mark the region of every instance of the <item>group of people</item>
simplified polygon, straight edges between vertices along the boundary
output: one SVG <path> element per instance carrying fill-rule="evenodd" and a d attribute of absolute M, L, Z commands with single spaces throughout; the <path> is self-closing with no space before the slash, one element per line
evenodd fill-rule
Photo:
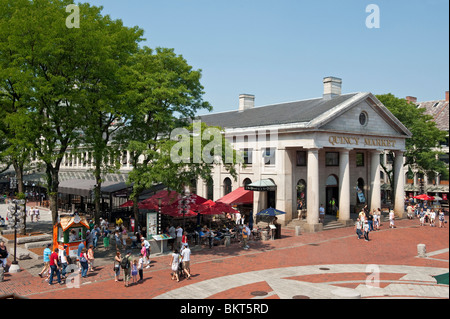
<path fill-rule="evenodd" d="M 433 208 L 429 208 L 426 203 L 422 204 L 414 204 L 416 205 L 409 204 L 407 207 L 407 212 L 408 218 L 413 219 L 413 215 L 414 216 L 419 219 L 420 226 L 424 226 L 427 224 L 432 227 L 436 227 L 436 219 L 438 219 L 439 224 L 439 228 L 445 228 L 445 217 L 443 209 L 438 209 L 437 212 Z"/>
<path fill-rule="evenodd" d="M 369 236 L 369 232 L 380 229 L 381 221 L 381 208 L 375 209 L 371 212 L 366 205 L 360 212 L 356 221 L 355 226 L 357 236 L 358 240 L 363 238 L 367 241 L 370 241 Z M 390 224 L 389 228 L 395 228 L 394 222 L 395 218 L 394 212 L 391 210 L 389 214 Z"/>
<path fill-rule="evenodd" d="M 53 285 L 53 280 L 55 276 L 59 284 L 63 284 L 68 275 L 67 268 L 70 264 L 77 264 L 77 267 L 81 274 L 81 278 L 86 278 L 88 271 L 94 271 L 95 269 L 94 263 L 95 261 L 93 244 L 89 244 L 88 248 L 85 247 L 84 242 L 81 242 L 78 247 L 76 260 L 73 260 L 67 253 L 67 245 L 63 245 L 63 249 L 55 248 L 51 251 L 52 244 L 48 244 L 44 250 L 43 257 L 44 266 L 38 275 L 43 279 L 45 275 L 45 280 L 49 285 Z"/>
<path fill-rule="evenodd" d="M 176 279 L 179 283 L 181 275 L 185 275 L 189 279 L 191 278 L 190 269 L 190 259 L 191 251 L 189 247 L 188 243 L 183 243 L 181 250 L 176 249 L 173 251 L 171 263 L 170 264 L 172 272 L 171 273 L 171 279 L 174 280 Z"/>
<path fill-rule="evenodd" d="M 37 223 L 39 221 L 40 217 L 40 212 L 38 207 L 36 206 L 37 207 L 31 207 L 28 211 L 27 209 L 27 214 L 30 218 L 32 223 L 33 221 L 34 223 L 34 219 Z"/>

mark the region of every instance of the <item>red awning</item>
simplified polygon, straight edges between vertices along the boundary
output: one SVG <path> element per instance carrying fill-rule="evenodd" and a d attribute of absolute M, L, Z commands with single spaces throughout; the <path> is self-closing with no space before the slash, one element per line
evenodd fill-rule
<path fill-rule="evenodd" d="M 216 202 L 223 203 L 231 205 L 253 204 L 253 191 L 249 191 L 244 189 L 244 187 L 240 187 L 216 201 Z"/>

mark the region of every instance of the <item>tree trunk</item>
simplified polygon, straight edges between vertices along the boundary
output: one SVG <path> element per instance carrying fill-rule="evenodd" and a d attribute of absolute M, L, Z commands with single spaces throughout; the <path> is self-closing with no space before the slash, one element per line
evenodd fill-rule
<path fill-rule="evenodd" d="M 49 200 L 49 207 L 51 212 L 53 225 L 56 225 L 58 221 L 58 193 L 59 183 L 58 170 L 48 167 L 47 168 L 46 173 L 47 177 L 47 181 Z"/>
<path fill-rule="evenodd" d="M 100 223 L 101 209 L 100 205 L 101 199 L 101 186 L 102 182 L 101 175 L 101 171 L 99 161 L 96 161 L 96 165 L 94 173 L 96 182 L 96 185 L 94 189 L 94 203 L 95 207 L 94 216 L 95 224 L 99 225 Z"/>

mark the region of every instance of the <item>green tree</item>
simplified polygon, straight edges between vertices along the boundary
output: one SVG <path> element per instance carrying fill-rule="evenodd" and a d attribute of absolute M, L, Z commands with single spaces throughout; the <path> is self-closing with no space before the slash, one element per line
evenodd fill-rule
<path fill-rule="evenodd" d="M 125 119 L 126 125 L 118 135 L 118 139 L 125 149 L 130 151 L 133 169 L 129 174 L 128 182 L 133 185 L 131 197 L 134 201 L 134 217 L 138 220 L 138 213 L 137 204 L 139 196 L 144 190 L 150 188 L 156 184 L 161 183 L 175 190 L 182 191 L 184 186 L 189 184 L 190 180 L 203 174 L 206 166 L 199 163 L 174 163 L 170 157 L 170 151 L 176 141 L 170 139 L 171 133 L 174 129 L 187 126 L 198 110 L 202 109 L 211 110 L 210 104 L 202 99 L 203 93 L 203 87 L 200 82 L 201 76 L 201 70 L 194 70 L 182 56 L 175 54 L 173 49 L 159 48 L 155 50 L 145 47 L 134 56 L 132 65 L 123 76 L 126 82 L 130 83 L 128 90 L 129 111 Z"/>
<path fill-rule="evenodd" d="M 432 116 L 424 114 L 425 110 L 404 99 L 395 97 L 393 94 L 386 94 L 376 96 L 403 125 L 405 125 L 412 134 L 411 138 L 406 140 L 405 163 L 409 170 L 416 169 L 421 173 L 428 174 L 433 174 L 437 172 L 444 175 L 448 169 L 444 163 L 438 159 L 440 142 L 444 141 L 447 133 L 439 130 L 436 126 Z M 383 165 L 383 168 L 393 190 L 393 168 L 390 169 Z M 394 153 L 390 151 L 390 156 L 395 157 Z"/>
<path fill-rule="evenodd" d="M 83 140 L 82 130 L 85 126 L 85 118 L 96 104 L 94 96 L 106 92 L 99 88 L 104 82 L 106 87 L 109 82 L 105 78 L 111 68 L 116 68 L 115 59 L 135 44 L 130 46 L 128 36 L 133 33 L 140 34 L 140 30 L 135 28 L 127 32 L 117 32 L 124 28 L 121 23 L 101 15 L 101 8 L 79 3 L 81 28 L 67 28 L 66 21 L 68 14 L 65 9 L 73 1 L 65 0 L 36 0 L 32 1 L 22 0 L 0 0 L 1 17 L 0 22 L 0 60 L 8 58 L 11 62 L 8 70 L 10 78 L 14 78 L 16 87 L 22 92 L 24 109 L 22 116 L 32 119 L 19 135 L 23 142 L 31 145 L 39 160 L 44 163 L 53 222 L 57 223 L 57 197 L 59 182 L 59 169 L 65 153 L 70 149 L 76 149 Z M 21 119 L 16 117 L 17 122 L 10 124 L 19 129 Z M 86 103 L 90 98 L 92 103 Z"/>

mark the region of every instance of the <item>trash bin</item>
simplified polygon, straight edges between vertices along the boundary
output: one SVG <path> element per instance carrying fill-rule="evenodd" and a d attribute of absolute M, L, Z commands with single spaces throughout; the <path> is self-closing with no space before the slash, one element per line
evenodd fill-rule
<path fill-rule="evenodd" d="M 281 225 L 279 224 L 276 225 L 275 235 L 275 239 L 281 239 Z"/>

